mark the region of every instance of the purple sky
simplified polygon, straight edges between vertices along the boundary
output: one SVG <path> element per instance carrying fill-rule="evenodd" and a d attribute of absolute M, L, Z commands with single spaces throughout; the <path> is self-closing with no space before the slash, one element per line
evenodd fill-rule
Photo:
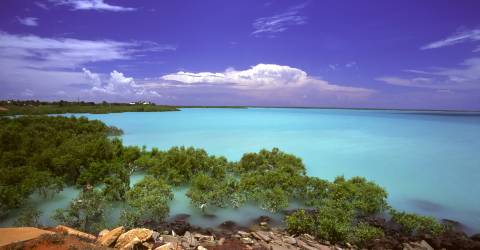
<path fill-rule="evenodd" d="M 123 0 L 1 0 L 0 5 L 0 99 L 17 99 L 119 101 L 150 100 L 158 104 L 195 105 L 335 106 L 340 107 L 417 108 L 449 109 L 480 109 L 480 1 L 445 1 L 439 0 L 425 1 L 319 1 L 255 0 L 223 1 L 174 0 L 169 1 Z"/>

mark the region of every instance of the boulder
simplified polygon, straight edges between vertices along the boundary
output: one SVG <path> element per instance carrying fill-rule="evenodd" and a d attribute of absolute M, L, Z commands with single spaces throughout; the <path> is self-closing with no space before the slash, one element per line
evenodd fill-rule
<path fill-rule="evenodd" d="M 318 250 L 318 249 L 309 245 L 303 241 L 299 239 L 295 240 L 297 241 L 297 244 L 300 249 L 305 250 Z"/>
<path fill-rule="evenodd" d="M 245 237 L 240 239 L 243 244 L 250 244 L 248 245 L 253 244 L 255 243 L 252 239 L 248 237 Z"/>
<path fill-rule="evenodd" d="M 404 243 L 403 246 L 403 250 L 434 250 L 426 241 L 422 240 L 421 242 L 416 242 Z"/>
<path fill-rule="evenodd" d="M 199 244 L 198 243 L 197 241 L 189 231 L 186 231 L 183 237 L 186 242 L 187 242 L 189 246 L 195 247 Z"/>
<path fill-rule="evenodd" d="M 134 237 L 131 241 L 119 248 L 121 250 L 133 250 L 135 249 L 137 245 L 141 245 L 141 241 L 138 237 Z"/>
<path fill-rule="evenodd" d="M 154 245 L 154 243 L 150 241 L 146 241 L 146 242 L 141 243 L 145 248 L 150 250 L 153 249 Z"/>
<path fill-rule="evenodd" d="M 479 241 L 480 243 L 480 233 L 476 234 L 475 234 L 470 237 L 471 239 L 475 241 Z"/>
<path fill-rule="evenodd" d="M 268 245 L 268 249 L 275 250 L 288 250 L 292 249 L 290 245 L 290 248 L 285 246 L 283 246 L 279 244 L 272 243 Z"/>
<path fill-rule="evenodd" d="M 152 236 L 152 240 L 153 238 L 154 242 L 158 242 L 159 241 L 160 233 L 159 233 L 155 231 L 153 231 Z"/>
<path fill-rule="evenodd" d="M 169 250 L 173 249 L 173 247 L 172 243 L 167 243 L 165 244 L 160 246 L 154 249 L 155 250 Z"/>
<path fill-rule="evenodd" d="M 290 236 L 285 236 L 282 238 L 283 242 L 284 242 L 291 245 L 295 245 L 296 243 L 296 239 Z"/>
<path fill-rule="evenodd" d="M 257 232 L 252 232 L 252 235 L 256 238 L 260 240 L 262 240 L 266 242 L 270 242 L 271 240 L 271 239 L 267 232 L 261 231 L 255 231 Z"/>
<path fill-rule="evenodd" d="M 170 242 L 168 243 L 167 243 L 156 248 L 153 250 L 179 250 L 183 249 L 181 245 L 182 244 Z"/>
<path fill-rule="evenodd" d="M 86 233 L 80 231 L 66 226 L 60 225 L 59 224 L 56 228 L 58 231 L 67 233 L 69 235 L 75 236 L 80 238 L 85 239 L 89 241 L 95 241 L 96 237 L 93 235 Z"/>
<path fill-rule="evenodd" d="M 214 237 L 210 235 L 204 235 L 197 233 L 196 233 L 192 236 L 197 239 L 199 240 L 197 241 L 204 242 L 214 241 Z"/>
<path fill-rule="evenodd" d="M 98 237 L 99 238 L 103 236 L 110 231 L 107 229 L 103 229 L 103 230 L 99 232 Z"/>
<path fill-rule="evenodd" d="M 160 241 L 165 243 L 169 243 L 170 242 L 175 243 L 179 242 L 179 239 L 177 237 L 170 235 L 161 235 L 159 238 Z"/>
<path fill-rule="evenodd" d="M 140 243 L 144 242 L 150 239 L 151 239 L 152 235 L 153 235 L 153 231 L 145 228 L 136 228 L 128 231 L 120 235 L 116 241 L 115 248 L 120 248 L 124 247 L 136 238 L 140 239 Z"/>
<path fill-rule="evenodd" d="M 239 231 L 236 233 L 242 237 L 249 237 L 250 235 L 250 233 L 242 231 Z"/>
<path fill-rule="evenodd" d="M 107 230 L 108 232 L 104 234 L 97 239 L 97 243 L 103 246 L 108 247 L 114 244 L 117 239 L 125 232 L 125 230 L 123 226 L 121 226 L 109 231 Z"/>
<path fill-rule="evenodd" d="M 222 229 L 233 232 L 239 230 L 240 228 L 240 226 L 236 224 L 236 222 L 230 220 L 226 220 L 228 221 L 225 221 L 218 226 L 221 230 Z"/>

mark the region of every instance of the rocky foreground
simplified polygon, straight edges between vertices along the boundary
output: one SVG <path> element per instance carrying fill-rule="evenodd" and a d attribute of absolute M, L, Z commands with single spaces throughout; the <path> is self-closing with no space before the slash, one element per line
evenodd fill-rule
<path fill-rule="evenodd" d="M 146 228 L 136 228 L 128 230 L 123 227 L 102 230 L 97 237 L 65 226 L 59 226 L 44 230 L 33 228 L 21 228 L 1 229 L 0 242 L 9 241 L 5 238 L 10 231 L 12 241 L 2 245 L 0 249 L 91 249 L 152 250 L 208 250 L 230 249 L 234 250 L 245 249 L 290 250 L 296 249 L 309 250 L 318 249 L 322 250 L 359 249 L 367 249 L 348 244 L 341 246 L 318 240 L 308 234 L 296 235 L 291 235 L 280 229 L 271 228 L 263 221 L 256 229 L 233 231 L 229 234 L 218 234 L 213 233 L 207 234 L 185 231 L 182 236 L 172 231 L 157 232 Z M 431 250 L 435 249 L 425 239 L 414 242 L 407 242 L 391 248 L 392 249 L 415 250 Z M 384 245 L 372 247 L 376 249 L 391 249 Z M 22 231 L 25 235 L 22 241 Z M 460 247 L 451 249 L 464 249 Z"/>

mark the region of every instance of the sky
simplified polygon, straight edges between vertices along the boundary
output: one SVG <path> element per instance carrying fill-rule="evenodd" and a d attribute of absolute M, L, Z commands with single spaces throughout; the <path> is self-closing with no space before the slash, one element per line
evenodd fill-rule
<path fill-rule="evenodd" d="M 1 0 L 0 5 L 0 99 L 72 100 L 129 102 L 142 100 L 171 105 L 218 105 L 400 108 L 480 110 L 480 1 L 472 0 L 373 1 L 315 0 L 230 0 L 154 0 Z"/>

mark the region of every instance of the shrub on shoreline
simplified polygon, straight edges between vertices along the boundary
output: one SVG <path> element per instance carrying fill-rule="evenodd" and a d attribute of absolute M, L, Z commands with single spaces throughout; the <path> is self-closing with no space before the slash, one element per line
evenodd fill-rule
<path fill-rule="evenodd" d="M 154 148 L 150 150 L 123 146 L 119 138 L 109 136 L 121 132 L 98 121 L 91 121 L 84 117 L 34 117 L 0 118 L 0 212 L 5 215 L 9 209 L 22 207 L 30 195 L 35 192 L 45 196 L 58 192 L 66 185 L 76 185 L 85 189 L 65 209 L 58 209 L 53 217 L 59 222 L 78 229 L 91 232 L 104 226 L 104 216 L 107 210 L 106 201 L 124 201 L 127 208 L 123 211 L 121 223 L 129 227 L 138 226 L 147 220 L 162 223 L 169 214 L 168 204 L 173 198 L 172 187 L 188 186 L 187 195 L 193 205 L 199 208 L 213 207 L 239 207 L 248 202 L 256 203 L 260 208 L 275 213 L 283 210 L 294 200 L 302 203 L 306 207 L 315 208 L 310 212 L 300 210 L 286 217 L 285 221 L 288 231 L 295 234 L 307 233 L 332 242 L 353 242 L 360 245 L 375 238 L 381 238 L 384 233 L 381 229 L 368 225 L 364 217 L 383 213 L 389 209 L 386 190 L 362 177 L 345 178 L 341 176 L 332 181 L 308 176 L 302 160 L 294 155 L 283 152 L 277 148 L 270 150 L 263 149 L 256 153 L 247 153 L 237 162 L 229 162 L 226 158 L 209 155 L 205 150 L 191 147 L 176 147 L 163 151 Z M 406 234 L 427 233 L 440 234 L 446 229 L 433 218 L 391 210 L 392 220 L 401 225 Z M 144 179 L 131 188 L 129 180 L 131 172 L 140 169 L 147 173 Z M 29 223 L 34 221 L 36 214 L 22 218 Z"/>
<path fill-rule="evenodd" d="M 438 222 L 435 218 L 427 216 L 418 215 L 416 214 L 396 211 L 395 209 L 390 209 L 389 213 L 392 217 L 392 221 L 393 221 L 401 225 L 404 232 L 408 234 L 413 235 L 425 233 L 427 234 L 438 235 L 442 233 L 446 230 L 445 226 Z"/>

